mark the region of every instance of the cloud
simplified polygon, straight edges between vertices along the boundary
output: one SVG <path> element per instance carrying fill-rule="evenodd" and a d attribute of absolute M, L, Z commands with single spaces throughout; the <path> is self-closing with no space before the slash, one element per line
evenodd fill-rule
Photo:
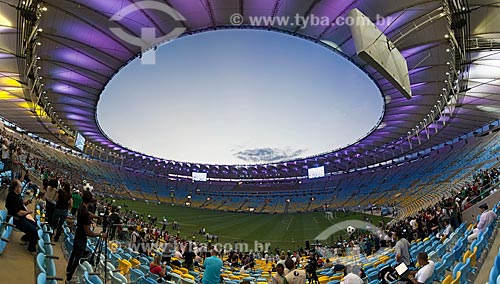
<path fill-rule="evenodd" d="M 272 148 L 266 147 L 268 148 L 259 148 L 242 150 L 235 153 L 233 155 L 238 158 L 246 162 L 256 163 L 265 162 L 273 162 L 290 159 L 296 158 L 304 153 L 306 150 L 301 149 L 295 150 L 288 148 L 284 149 Z"/>

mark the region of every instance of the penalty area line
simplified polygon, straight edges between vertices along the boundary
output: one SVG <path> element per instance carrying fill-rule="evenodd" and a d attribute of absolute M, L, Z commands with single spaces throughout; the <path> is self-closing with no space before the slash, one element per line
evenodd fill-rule
<path fill-rule="evenodd" d="M 292 216 L 289 223 L 288 224 L 287 228 L 285 229 L 288 231 L 291 224 L 293 220 L 294 216 Z"/>

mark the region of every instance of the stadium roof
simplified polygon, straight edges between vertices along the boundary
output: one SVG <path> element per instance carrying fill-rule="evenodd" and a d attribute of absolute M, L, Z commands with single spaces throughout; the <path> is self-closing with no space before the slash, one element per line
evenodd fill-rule
<path fill-rule="evenodd" d="M 71 145 L 76 132 L 81 132 L 89 144 L 85 153 L 113 161 L 123 160 L 128 167 L 140 166 L 145 158 L 152 169 L 162 165 L 172 173 L 189 175 L 193 171 L 206 171 L 211 176 L 239 176 L 268 177 L 301 175 L 309 167 L 325 165 L 328 172 L 366 166 L 435 146 L 477 129 L 500 117 L 500 79 L 500 10 L 498 2 L 457 0 L 441 1 L 409 0 L 401 1 L 353 0 L 182 0 L 136 1 L 69 0 L 21 1 L 8 0 L 0 2 L 0 115 L 30 132 L 50 140 Z M 343 149 L 299 160 L 272 164 L 243 167 L 216 165 L 202 165 L 162 160 L 132 151 L 115 143 L 101 132 L 96 117 L 96 108 L 99 97 L 109 80 L 126 64 L 141 54 L 141 47 L 117 36 L 116 29 L 139 39 L 144 27 L 156 29 L 160 35 L 166 35 L 173 31 L 181 31 L 183 35 L 224 28 L 257 28 L 278 30 L 324 44 L 348 58 L 371 76 L 383 93 L 386 101 L 385 114 L 377 128 L 365 138 Z M 352 8 L 358 8 L 374 21 L 383 17 L 384 21 L 377 21 L 379 27 L 402 53 L 407 60 L 413 95 L 411 101 L 405 98 L 376 71 L 357 56 L 348 26 L 337 24 Z M 294 15 L 326 17 L 334 24 L 312 26 L 280 25 L 250 26 L 250 16 L 283 16 L 296 17 Z M 144 8 L 152 2 L 171 7 L 180 14 Z M 230 17 L 236 13 L 242 15 L 244 21 L 241 26 L 232 26 Z M 173 18 L 181 16 L 185 19 L 178 21 Z"/>

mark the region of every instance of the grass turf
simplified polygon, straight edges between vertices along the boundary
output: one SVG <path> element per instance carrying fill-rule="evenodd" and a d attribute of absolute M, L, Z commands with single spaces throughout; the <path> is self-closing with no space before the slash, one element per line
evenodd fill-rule
<path fill-rule="evenodd" d="M 320 212 L 285 214 L 261 214 L 226 212 L 178 206 L 173 206 L 166 204 L 147 203 L 143 201 L 123 200 L 116 200 L 115 205 L 121 205 L 123 209 L 134 210 L 139 214 L 150 215 L 158 218 L 159 223 L 166 217 L 169 224 L 166 229 L 171 233 L 178 234 L 171 228 L 172 221 L 177 221 L 180 225 L 180 237 L 191 240 L 194 233 L 196 241 L 207 241 L 204 237 L 198 234 L 200 228 L 205 228 L 207 233 L 217 235 L 220 244 L 248 243 L 250 251 L 255 248 L 254 243 L 270 243 L 271 249 L 279 248 L 280 250 L 295 249 L 305 246 L 306 240 L 314 244 L 314 238 L 321 232 L 334 224 L 349 220 L 363 220 L 367 215 L 376 226 L 383 217 L 354 213 L 346 214 L 339 212 L 334 220 L 327 220 L 324 214 Z M 337 238 L 338 234 L 346 235 L 346 231 L 342 230 L 329 239 L 328 243 Z M 389 218 L 384 218 L 387 222 Z"/>

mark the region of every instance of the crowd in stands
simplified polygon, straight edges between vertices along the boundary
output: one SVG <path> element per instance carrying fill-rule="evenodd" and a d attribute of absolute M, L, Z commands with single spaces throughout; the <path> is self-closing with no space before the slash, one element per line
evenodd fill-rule
<path fill-rule="evenodd" d="M 21 181 L 31 186 L 37 198 L 37 203 L 45 212 L 45 220 L 54 231 L 54 241 L 59 241 L 63 225 L 69 216 L 76 215 L 77 221 L 74 246 L 68 262 L 67 279 L 71 279 L 79 259 L 84 255 L 87 237 L 99 236 L 125 240 L 133 244 L 141 254 L 155 257 L 151 265 L 151 272 L 162 278 L 166 277 L 163 261 L 168 265 L 183 266 L 190 269 L 196 266 L 206 268 L 202 283 L 211 284 L 220 278 L 220 268 L 225 264 L 241 272 L 252 270 L 256 258 L 275 263 L 274 269 L 277 273 L 273 276 L 272 283 L 305 283 L 306 278 L 316 280 L 315 271 L 320 268 L 342 266 L 342 263 L 333 263 L 322 254 L 320 248 L 316 251 L 303 249 L 287 251 L 263 252 L 254 254 L 236 250 L 220 251 L 211 246 L 212 238 L 208 243 L 198 242 L 181 238 L 179 231 L 180 224 L 173 222 L 171 227 L 165 222 L 160 222 L 155 218 L 113 206 L 112 202 L 97 199 L 88 191 L 83 190 L 81 170 L 75 167 L 62 166 L 57 160 L 48 160 L 33 154 L 33 148 L 24 140 L 16 139 L 4 131 L 1 134 L 3 171 L 11 170 L 11 180 L 6 199 L 6 205 L 9 215 L 15 216 L 14 223 L 25 235 L 21 238 L 28 243 L 28 252 L 35 252 L 38 239 L 35 222 L 32 216 L 33 211 L 27 209 L 28 203 L 22 200 L 19 196 L 23 188 Z M 345 240 L 341 239 L 329 248 L 336 256 L 345 256 L 354 251 L 368 255 L 385 247 L 395 247 L 396 262 L 403 262 L 410 266 L 412 261 L 409 255 L 409 247 L 411 241 L 434 235 L 439 238 L 446 238 L 462 223 L 461 212 L 492 193 L 489 186 L 497 182 L 500 177 L 497 167 L 474 173 L 471 181 L 452 197 L 446 198 L 413 216 L 388 225 L 384 223 L 379 224 L 380 229 L 377 233 L 361 231 L 352 235 Z M 434 269 L 434 264 L 425 253 L 419 253 L 417 259 L 421 269 L 413 275 L 407 277 L 413 283 L 426 283 Z M 482 213 L 472 234 L 467 237 L 470 243 L 498 217 L 488 208 L 488 204 L 481 204 L 480 208 Z M 362 278 L 363 271 L 350 268 L 345 271 L 344 284 L 355 283 Z M 104 228 L 109 228 L 109 234 L 95 233 L 91 230 L 93 219 Z M 165 243 L 165 249 L 159 258 L 153 247 L 144 244 Z M 303 256 L 309 256 L 308 270 L 296 269 L 301 265 L 299 259 Z M 39 175 L 43 186 L 39 189 L 31 181 L 31 175 Z M 111 186 L 104 184 L 97 191 L 114 192 Z M 174 257 L 182 260 L 182 264 L 170 261 Z"/>

